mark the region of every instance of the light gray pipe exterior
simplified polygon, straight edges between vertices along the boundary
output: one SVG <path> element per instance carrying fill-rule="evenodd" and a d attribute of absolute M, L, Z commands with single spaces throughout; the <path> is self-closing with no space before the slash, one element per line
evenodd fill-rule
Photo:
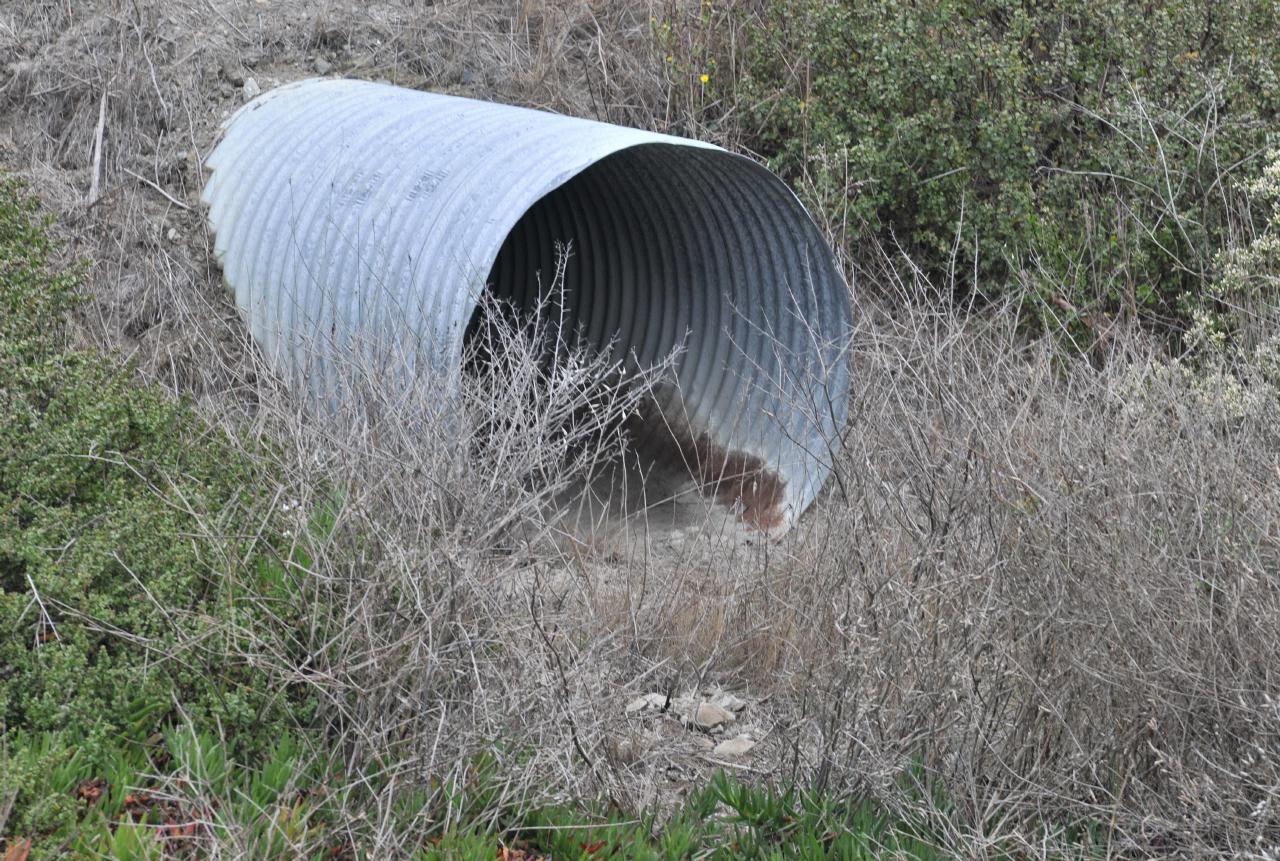
<path fill-rule="evenodd" d="M 232 116 L 206 165 L 212 171 L 203 195 L 225 278 L 257 344 L 278 372 L 298 385 L 315 390 L 343 352 L 393 341 L 407 362 L 454 374 L 460 366 L 465 332 L 485 288 L 526 305 L 552 270 L 556 242 L 572 241 L 565 304 L 592 344 L 605 345 L 612 339 L 641 363 L 654 362 L 679 345 L 678 385 L 659 406 L 664 425 L 674 425 L 688 453 L 718 461 L 722 471 L 748 467 L 773 477 L 779 492 L 754 519 L 765 528 L 787 527 L 814 499 L 830 472 L 847 412 L 849 296 L 829 248 L 794 194 L 763 166 L 710 144 L 532 110 L 351 80 L 306 80 L 266 92 Z"/>

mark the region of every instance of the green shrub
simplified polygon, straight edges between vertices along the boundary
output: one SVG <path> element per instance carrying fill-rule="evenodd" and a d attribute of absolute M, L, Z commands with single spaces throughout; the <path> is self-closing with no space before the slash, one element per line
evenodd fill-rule
<path fill-rule="evenodd" d="M 755 143 L 836 225 L 847 219 L 858 235 L 900 243 L 934 277 L 954 267 L 960 285 L 996 295 L 1030 272 L 1047 301 L 1173 319 L 1181 295 L 1200 290 L 1241 214 L 1231 177 L 1254 164 L 1280 106 L 1280 16 L 1274 3 L 1252 0 L 1215 4 L 1179 2 L 1150 5 L 1126 0 L 1033 4 L 1015 1 L 778 0 L 757 27 L 745 68 Z"/>
<path fill-rule="evenodd" d="M 1280 146 L 1268 152 L 1265 168 L 1244 186 L 1255 216 L 1264 225 L 1248 242 L 1227 247 L 1220 256 L 1220 276 L 1203 295 L 1186 296 L 1188 310 L 1205 322 L 1208 337 L 1248 328 L 1252 317 L 1265 316 L 1276 309 L 1280 295 Z"/>
<path fill-rule="evenodd" d="M 1248 242 L 1228 245 L 1219 256 L 1220 274 L 1199 293 L 1184 293 L 1181 305 L 1188 322 L 1182 334 L 1182 354 L 1151 368 L 1137 368 L 1130 389 L 1130 409 L 1164 411 L 1170 385 L 1184 392 L 1183 398 L 1197 414 L 1213 418 L 1220 427 L 1232 428 L 1249 419 L 1263 427 L 1280 428 L 1280 287 L 1280 149 L 1269 152 L 1262 174 L 1243 184 L 1253 210 L 1263 226 Z"/>
<path fill-rule="evenodd" d="M 35 843 L 36 857 L 107 858 L 116 859 L 205 857 L 220 837 L 231 834 L 249 858 L 266 859 L 309 857 L 296 851 L 299 845 L 334 845 L 342 835 L 330 836 L 324 784 L 334 776 L 330 762 L 306 752 L 287 732 L 268 744 L 248 767 L 237 765 L 228 753 L 229 744 L 186 725 L 167 728 L 148 750 L 117 750 L 111 760 L 100 763 L 94 780 L 83 780 L 84 752 L 70 740 L 46 735 L 37 743 L 28 743 L 6 760 L 7 776 L 31 787 L 40 820 L 53 826 Z M 0 854 L 6 848 L 0 837 Z"/>
<path fill-rule="evenodd" d="M 261 621 L 260 600 L 244 590 L 258 570 L 239 562 L 269 548 L 250 539 L 265 520 L 254 499 L 255 467 L 238 446 L 157 389 L 139 386 L 119 363 L 98 354 L 67 349 L 64 322 L 75 301 L 78 274 L 53 265 L 54 248 L 31 200 L 14 181 L 0 179 L 0 493 L 0 773 L 0 802 L 9 791 L 19 793 L 10 824 L 30 834 L 51 828 L 65 812 L 67 800 L 39 797 L 37 779 L 68 763 L 57 751 L 75 750 L 72 770 L 82 778 L 99 776 L 131 748 L 139 747 L 177 716 L 200 727 L 219 727 L 238 755 L 265 749 L 285 721 L 288 702 L 225 657 L 227 637 L 241 636 Z"/>

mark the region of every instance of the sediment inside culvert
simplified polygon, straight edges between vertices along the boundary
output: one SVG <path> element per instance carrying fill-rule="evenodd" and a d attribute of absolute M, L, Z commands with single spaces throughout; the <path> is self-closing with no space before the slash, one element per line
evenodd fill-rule
<path fill-rule="evenodd" d="M 669 469 L 682 468 L 701 494 L 732 511 L 746 525 L 768 534 L 778 534 L 787 524 L 786 509 L 786 481 L 761 458 L 750 453 L 728 449 L 705 433 L 696 433 L 683 418 L 664 413 L 656 400 L 651 400 L 629 421 L 641 469 L 662 465 Z"/>

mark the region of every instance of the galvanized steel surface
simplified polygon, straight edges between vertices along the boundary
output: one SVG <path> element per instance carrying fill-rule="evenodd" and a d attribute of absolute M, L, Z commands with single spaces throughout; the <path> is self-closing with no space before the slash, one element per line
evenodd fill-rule
<path fill-rule="evenodd" d="M 790 190 L 762 166 L 709 144 L 536 111 L 358 81 L 309 79 L 265 93 L 232 116 L 207 163 L 212 172 L 204 194 L 223 272 L 254 337 L 274 367 L 297 383 L 320 391 L 337 358 L 372 344 L 395 344 L 406 361 L 451 372 L 459 366 L 466 330 L 485 288 L 526 306 L 545 288 L 558 241 L 572 243 L 564 285 L 567 311 L 594 345 L 615 343 L 642 363 L 655 361 L 680 344 L 679 393 L 660 406 L 664 416 L 676 418 L 701 457 L 717 458 L 730 468 L 757 467 L 778 479 L 777 518 L 790 523 L 811 503 L 827 476 L 847 410 L 848 362 L 842 347 L 851 323 L 848 293 L 820 233 Z"/>

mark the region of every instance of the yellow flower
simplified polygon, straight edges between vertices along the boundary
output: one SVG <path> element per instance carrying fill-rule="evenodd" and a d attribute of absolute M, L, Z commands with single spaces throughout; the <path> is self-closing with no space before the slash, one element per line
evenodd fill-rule
<path fill-rule="evenodd" d="M 705 85 L 709 82 L 709 74 L 703 73 L 700 77 L 701 83 Z"/>

